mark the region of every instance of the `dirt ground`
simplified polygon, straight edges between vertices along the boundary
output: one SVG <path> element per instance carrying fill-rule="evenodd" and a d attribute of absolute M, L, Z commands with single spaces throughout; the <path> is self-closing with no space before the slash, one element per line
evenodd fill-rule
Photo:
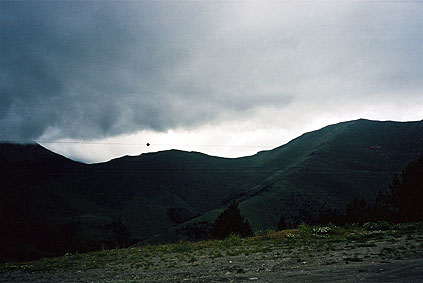
<path fill-rule="evenodd" d="M 19 266 L 16 262 L 13 268 L 4 266 L 0 274 L 0 282 L 423 282 L 423 236 L 420 230 L 405 234 L 386 234 L 363 241 L 325 242 L 316 241 L 301 244 L 270 241 L 256 245 L 236 245 L 228 249 L 220 251 L 204 249 L 195 249 L 187 251 L 155 253 L 146 256 L 142 259 L 129 249 L 126 253 L 116 252 L 113 260 L 106 260 L 104 255 L 82 260 L 100 261 L 103 257 L 104 262 L 97 265 L 88 265 L 87 261 L 79 261 L 71 266 L 52 268 L 37 268 L 36 264 Z M 243 248 L 243 252 L 236 251 Z"/>

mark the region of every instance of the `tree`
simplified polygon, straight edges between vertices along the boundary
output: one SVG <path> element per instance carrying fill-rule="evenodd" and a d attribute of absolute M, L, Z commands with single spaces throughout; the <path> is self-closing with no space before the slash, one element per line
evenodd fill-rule
<path fill-rule="evenodd" d="M 114 221 L 110 224 L 114 238 L 116 247 L 126 247 L 129 243 L 131 234 L 123 223 L 121 219 L 119 219 Z"/>
<path fill-rule="evenodd" d="M 347 205 L 346 212 L 346 222 L 349 223 L 358 223 L 362 224 L 366 221 L 367 217 L 367 206 L 365 201 L 364 200 L 355 198 L 352 202 Z"/>
<path fill-rule="evenodd" d="M 287 225 L 285 217 L 282 215 L 281 215 L 277 226 L 278 230 L 279 231 L 287 229 Z"/>
<path fill-rule="evenodd" d="M 385 192 L 379 191 L 375 201 L 368 209 L 368 220 L 374 222 L 381 221 L 385 221 L 394 222 L 398 219 L 397 215 L 397 211 L 392 207 L 392 201 L 391 194 L 387 192 Z"/>
<path fill-rule="evenodd" d="M 243 237 L 252 236 L 252 231 L 248 221 L 242 216 L 238 207 L 238 202 L 233 202 L 230 206 L 223 211 L 217 218 L 214 225 L 212 232 L 212 236 L 216 238 L 224 238 L 232 234 L 237 234 Z"/>
<path fill-rule="evenodd" d="M 409 164 L 402 173 L 400 178 L 396 175 L 390 186 L 392 198 L 392 206 L 399 212 L 399 221 L 414 221 L 423 220 L 423 158 Z"/>

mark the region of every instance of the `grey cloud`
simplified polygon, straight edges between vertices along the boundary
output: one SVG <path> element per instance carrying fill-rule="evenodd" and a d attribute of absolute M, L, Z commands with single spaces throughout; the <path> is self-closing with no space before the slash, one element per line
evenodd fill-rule
<path fill-rule="evenodd" d="M 216 92 L 213 86 L 209 86 L 205 77 L 197 78 L 202 85 L 199 89 L 194 86 L 197 82 L 191 78 L 180 77 L 175 71 L 188 60 L 212 27 L 214 16 L 207 12 L 208 6 L 190 3 L 178 4 L 143 2 L 110 2 L 106 3 L 94 2 L 1 2 L 3 27 L 1 33 L 2 48 L 1 83 L 2 102 L 1 113 L 1 139 L 31 139 L 39 137 L 48 129 L 55 129 L 56 137 L 95 138 L 146 129 L 163 130 L 176 126 L 189 127 L 218 119 L 224 112 L 245 110 L 267 102 L 257 99 L 252 100 L 248 103 L 241 103 L 236 99 L 221 101 L 227 93 Z M 180 80 L 187 80 L 183 86 L 176 86 Z M 215 70 L 220 73 L 230 70 Z"/>
<path fill-rule="evenodd" d="M 412 96 L 412 92 L 422 87 L 421 75 L 423 71 L 423 57 L 420 51 L 423 47 L 423 29 L 422 6 L 418 3 L 395 2 L 382 5 L 375 3 L 367 3 L 354 6 L 345 17 L 340 36 L 340 49 L 346 53 L 350 59 L 346 63 L 343 70 L 354 80 L 359 80 L 363 85 L 364 90 L 385 95 L 386 99 L 400 98 L 405 94 L 405 98 L 417 98 Z M 353 32 L 350 31 L 353 26 Z"/>
<path fill-rule="evenodd" d="M 330 80 L 341 85 L 349 80 L 356 86 L 345 95 L 366 95 L 363 90 L 377 85 L 380 92 L 395 85 L 400 89 L 421 87 L 422 56 L 415 52 L 422 45 L 421 27 L 422 21 L 415 9 L 402 9 L 392 22 L 388 14 L 397 8 L 391 5 L 379 14 L 374 6 L 370 11 L 362 7 L 344 5 L 339 9 L 308 7 L 301 9 L 286 6 L 270 7 L 264 16 L 255 17 L 246 12 L 239 12 L 244 5 L 191 2 L 117 2 L 75 1 L 43 2 L 29 1 L 13 2 L 1 1 L 0 6 L 0 104 L 0 139 L 35 139 L 48 133 L 54 138 L 99 138 L 148 129 L 163 131 L 176 127 L 192 128 L 208 123 L 217 123 L 223 119 L 243 119 L 258 109 L 265 107 L 284 107 L 302 96 L 310 97 L 310 103 L 324 97 L 334 97 L 344 90 L 338 88 L 336 93 L 327 92 L 323 85 L 312 85 L 316 82 Z M 388 25 L 388 31 L 383 30 L 384 25 Z"/>

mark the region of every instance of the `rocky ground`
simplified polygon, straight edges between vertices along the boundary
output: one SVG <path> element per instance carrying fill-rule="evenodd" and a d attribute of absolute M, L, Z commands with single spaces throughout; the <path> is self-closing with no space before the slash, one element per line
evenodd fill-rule
<path fill-rule="evenodd" d="M 363 227 L 359 226 L 341 227 L 313 227 L 303 226 L 296 230 L 288 230 L 245 239 L 233 236 L 226 239 L 194 243 L 189 242 L 156 246 L 134 247 L 126 249 L 112 250 L 83 254 L 71 254 L 61 257 L 23 263 L 8 263 L 0 265 L 0 282 L 312 282 L 423 282 L 423 223 L 414 223 L 388 226 L 376 224 Z"/>

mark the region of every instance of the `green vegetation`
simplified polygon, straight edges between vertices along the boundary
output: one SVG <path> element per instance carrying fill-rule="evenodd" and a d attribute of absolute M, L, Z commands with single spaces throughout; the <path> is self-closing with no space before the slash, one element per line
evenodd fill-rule
<path fill-rule="evenodd" d="M 356 198 L 370 204 L 375 200 L 380 190 L 385 195 L 394 174 L 401 171 L 410 162 L 416 160 L 423 150 L 421 139 L 423 121 L 403 123 L 356 120 L 332 125 L 303 135 L 280 147 L 248 157 L 231 159 L 214 157 L 195 152 L 186 152 L 175 150 L 124 157 L 103 163 L 88 165 L 72 161 L 36 145 L 22 145 L 0 144 L 0 216 L 0 259 L 26 260 L 42 257 L 128 246 L 136 243 L 199 240 L 208 238 L 217 215 L 233 201 L 237 201 L 239 209 L 248 221 L 253 231 L 276 229 L 283 214 L 287 228 L 295 227 L 302 222 L 317 224 L 331 221 L 338 224 L 336 211 L 344 211 L 347 204 Z M 409 207 L 399 203 L 395 209 L 404 211 Z M 326 222 L 320 218 L 326 213 Z"/>
<path fill-rule="evenodd" d="M 332 213 L 328 218 L 326 215 L 323 221 L 336 221 L 341 224 L 350 223 L 358 223 L 362 224 L 367 221 L 366 227 L 375 230 L 387 230 L 391 228 L 389 222 L 396 222 L 419 221 L 423 221 L 423 158 L 420 159 L 407 165 L 399 178 L 396 174 L 390 186 L 390 191 L 384 193 L 380 193 L 373 204 L 367 206 L 366 202 L 357 198 L 347 205 L 345 215 L 338 213 Z"/>

